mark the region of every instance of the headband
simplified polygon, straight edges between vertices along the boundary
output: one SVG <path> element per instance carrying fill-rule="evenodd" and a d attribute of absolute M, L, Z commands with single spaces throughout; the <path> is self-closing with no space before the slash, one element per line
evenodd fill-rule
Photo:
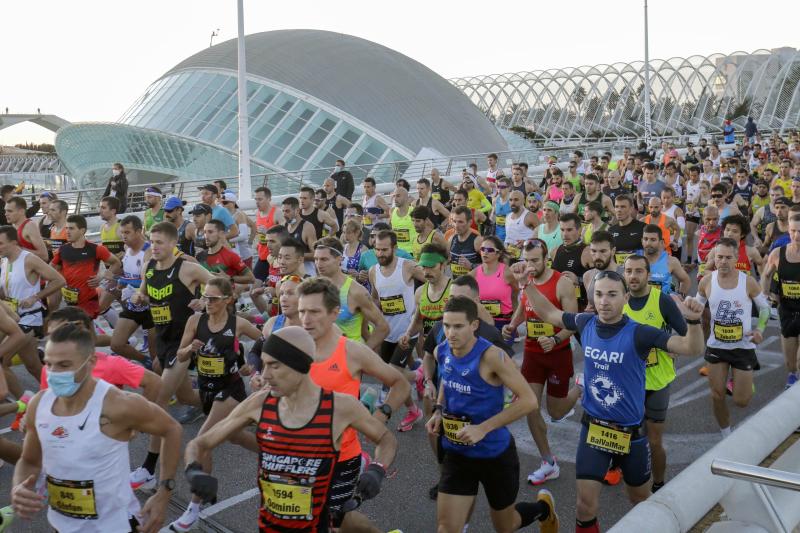
<path fill-rule="evenodd" d="M 545 203 L 545 206 L 551 207 L 554 211 L 559 212 L 560 212 L 560 205 L 554 201 L 550 200 Z"/>
<path fill-rule="evenodd" d="M 419 264 L 425 264 L 432 265 L 446 262 L 446 258 L 442 255 L 438 253 L 425 252 L 420 255 Z"/>
<path fill-rule="evenodd" d="M 314 246 L 315 249 L 324 248 L 330 250 L 334 255 L 341 256 L 344 254 L 339 250 L 333 247 L 320 244 Z"/>
<path fill-rule="evenodd" d="M 264 343 L 262 349 L 262 353 L 266 353 L 283 364 L 302 374 L 308 374 L 314 359 L 309 355 L 292 344 L 275 334 L 271 334 Z"/>

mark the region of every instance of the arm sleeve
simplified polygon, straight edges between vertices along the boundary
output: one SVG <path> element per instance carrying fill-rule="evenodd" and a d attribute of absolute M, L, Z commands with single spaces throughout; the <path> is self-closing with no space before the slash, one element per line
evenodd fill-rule
<path fill-rule="evenodd" d="M 588 322 L 594 315 L 593 313 L 572 313 L 564 312 L 562 316 L 562 321 L 566 329 L 573 331 L 577 331 L 580 335 Z"/>
<path fill-rule="evenodd" d="M 667 343 L 672 334 L 648 325 L 638 324 L 634 334 L 634 341 L 639 358 L 646 359 L 648 356 L 651 348 L 655 347 L 663 350 L 667 350 Z"/>
<path fill-rule="evenodd" d="M 673 299 L 667 295 L 661 293 L 659 301 L 659 307 L 662 315 L 667 323 L 678 335 L 683 336 L 687 334 L 688 328 L 686 321 Z"/>

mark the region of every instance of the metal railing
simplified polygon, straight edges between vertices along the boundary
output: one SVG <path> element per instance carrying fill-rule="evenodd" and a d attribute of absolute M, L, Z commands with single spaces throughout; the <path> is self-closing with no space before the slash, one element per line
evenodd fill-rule
<path fill-rule="evenodd" d="M 710 469 L 713 474 L 754 483 L 776 487 L 796 491 L 800 491 L 800 474 L 751 465 L 743 463 L 720 459 L 715 459 L 711 464 Z"/>

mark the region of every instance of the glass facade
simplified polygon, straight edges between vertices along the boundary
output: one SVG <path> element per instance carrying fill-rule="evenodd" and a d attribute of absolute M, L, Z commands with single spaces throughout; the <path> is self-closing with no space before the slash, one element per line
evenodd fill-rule
<path fill-rule="evenodd" d="M 253 162 L 276 170 L 294 172 L 334 167 L 335 159 L 343 159 L 350 165 L 366 165 L 413 158 L 414 154 L 400 145 L 389 146 L 364 129 L 335 115 L 335 110 L 327 109 L 262 82 L 251 80 L 247 82 L 250 149 Z M 121 118 L 120 123 L 147 129 L 159 130 L 190 139 L 195 139 L 233 153 L 238 153 L 237 113 L 238 109 L 236 76 L 231 73 L 199 70 L 186 70 L 169 75 L 155 82 Z M 358 178 L 369 174 L 360 168 Z"/>

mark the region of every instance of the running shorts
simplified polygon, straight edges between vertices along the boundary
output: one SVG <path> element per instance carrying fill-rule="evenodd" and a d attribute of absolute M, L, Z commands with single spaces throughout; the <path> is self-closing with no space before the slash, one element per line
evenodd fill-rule
<path fill-rule="evenodd" d="M 380 350 L 380 355 L 384 362 L 402 368 L 407 367 L 412 353 L 417 341 L 418 337 L 417 337 L 410 340 L 408 348 L 401 348 L 398 343 L 390 342 L 385 340 L 381 343 Z"/>
<path fill-rule="evenodd" d="M 561 349 L 545 353 L 525 352 L 521 369 L 521 373 L 526 379 L 528 383 L 547 384 L 546 391 L 548 396 L 555 398 L 565 398 L 568 393 L 571 379 L 574 374 L 571 347 L 568 345 Z"/>
<path fill-rule="evenodd" d="M 630 443 L 630 452 L 624 456 L 596 449 L 586 443 L 588 428 L 587 424 L 582 424 L 576 458 L 576 478 L 602 482 L 612 461 L 622 469 L 624 482 L 629 486 L 638 487 L 650 481 L 652 468 L 649 443 L 646 435 L 641 435 Z"/>
<path fill-rule="evenodd" d="M 328 497 L 328 508 L 334 518 L 334 527 L 340 527 L 343 516 L 337 512 L 354 495 L 361 469 L 362 456 L 358 455 L 347 460 L 338 462 L 334 468 L 331 480 L 331 484 Z"/>
<path fill-rule="evenodd" d="M 233 376 L 231 382 L 226 386 L 220 390 L 205 390 L 202 388 L 198 389 L 202 405 L 203 411 L 207 416 L 210 412 L 214 402 L 223 402 L 229 397 L 240 403 L 246 399 L 247 395 L 245 388 L 244 382 L 238 374 Z"/>
<path fill-rule="evenodd" d="M 670 383 L 660 390 L 646 390 L 645 403 L 645 418 L 653 422 L 661 423 L 665 422 L 670 396 Z"/>
<path fill-rule="evenodd" d="M 729 350 L 725 349 L 712 348 L 708 347 L 704 359 L 711 364 L 726 363 L 737 370 L 748 371 L 758 370 L 760 366 L 754 349 L 748 349 L 738 348 Z"/>
<path fill-rule="evenodd" d="M 133 311 L 127 308 L 127 306 L 123 305 L 123 310 L 119 315 L 120 318 L 131 320 L 133 321 L 144 330 L 148 330 L 154 327 L 154 324 L 150 310 L 148 309 L 141 311 Z"/>
<path fill-rule="evenodd" d="M 781 332 L 781 337 L 788 338 L 800 336 L 800 313 L 796 312 L 790 312 L 782 311 L 780 306 L 778 306 Z"/>

